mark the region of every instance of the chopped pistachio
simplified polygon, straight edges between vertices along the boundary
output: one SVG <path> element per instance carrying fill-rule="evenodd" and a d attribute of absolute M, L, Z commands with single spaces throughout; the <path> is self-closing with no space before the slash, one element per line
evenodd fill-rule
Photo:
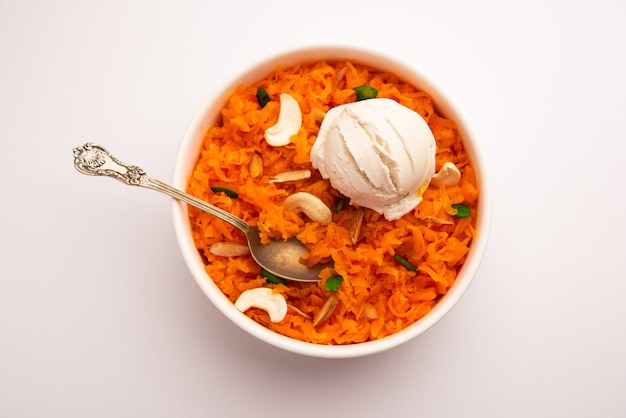
<path fill-rule="evenodd" d="M 418 271 L 417 267 L 416 267 L 397 254 L 395 254 L 393 258 L 400 264 L 412 271 L 416 272 Z"/>
<path fill-rule="evenodd" d="M 267 283 L 272 284 L 285 284 L 285 280 L 280 277 L 277 276 L 263 268 L 261 268 L 260 272 L 261 276 L 265 278 Z"/>
<path fill-rule="evenodd" d="M 378 94 L 378 93 L 377 89 L 371 86 L 367 85 L 363 85 L 354 88 L 355 91 L 357 96 L 357 101 L 365 100 L 367 99 L 376 98 Z"/>
<path fill-rule="evenodd" d="M 338 213 L 342 210 L 345 200 L 343 197 L 341 197 L 337 199 L 333 207 L 333 210 L 337 213 Z"/>
<path fill-rule="evenodd" d="M 257 101 L 261 108 L 265 107 L 270 101 L 270 99 L 269 95 L 266 90 L 262 87 L 258 87 L 256 94 Z"/>
<path fill-rule="evenodd" d="M 465 218 L 471 215 L 471 210 L 467 205 L 460 203 L 458 204 L 454 204 L 453 203 L 452 208 L 456 209 L 456 214 L 455 212 L 454 216 L 460 218 Z"/>
<path fill-rule="evenodd" d="M 325 284 L 325 288 L 327 292 L 334 292 L 338 290 L 340 285 L 343 281 L 343 277 L 340 275 L 333 275 L 326 280 Z"/>
<path fill-rule="evenodd" d="M 238 193 L 228 188 L 224 187 L 213 187 L 209 188 L 215 193 L 223 193 L 227 196 L 232 198 L 236 198 L 238 197 Z"/>

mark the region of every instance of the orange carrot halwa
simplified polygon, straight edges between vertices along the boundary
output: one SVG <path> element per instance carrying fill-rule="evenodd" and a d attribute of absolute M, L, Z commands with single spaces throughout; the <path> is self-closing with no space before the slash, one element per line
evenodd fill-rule
<path fill-rule="evenodd" d="M 359 64 L 344 62 L 318 62 L 277 69 L 265 78 L 250 84 L 237 86 L 222 109 L 220 120 L 207 131 L 194 169 L 188 183 L 188 192 L 258 226 L 263 240 L 296 236 L 311 249 L 305 261 L 311 264 L 333 258 L 335 269 L 325 269 L 317 283 L 292 282 L 269 284 L 250 255 L 228 257 L 216 256 L 209 251 L 212 244 L 224 242 L 246 244 L 245 237 L 234 227 L 193 207 L 189 207 L 189 217 L 194 241 L 205 263 L 206 272 L 233 303 L 244 290 L 264 286 L 283 294 L 291 308 L 282 322 L 272 323 L 265 311 L 253 308 L 244 313 L 273 331 L 299 340 L 321 344 L 349 344 L 379 339 L 402 330 L 422 318 L 451 287 L 476 235 L 475 222 L 479 193 L 474 173 L 455 122 L 438 114 L 432 98 L 426 93 L 388 73 Z M 436 170 L 446 162 L 453 162 L 461 172 L 460 184 L 454 186 L 430 185 L 423 195 L 423 201 L 413 210 L 399 219 L 392 221 L 365 207 L 360 233 L 356 242 L 351 238 L 350 227 L 356 208 L 346 202 L 340 210 L 335 204 L 341 197 L 310 163 L 309 155 L 320 126 L 319 113 L 339 105 L 356 101 L 355 86 L 369 85 L 378 90 L 378 97 L 390 98 L 417 112 L 426 120 L 434 135 L 437 144 Z M 279 95 L 285 92 L 297 100 L 302 112 L 302 127 L 287 146 L 271 147 L 264 139 L 264 131 L 276 123 L 279 113 Z M 326 226 L 312 221 L 303 214 L 284 210 L 282 204 L 286 197 L 298 191 L 308 192 L 318 197 L 333 210 L 333 221 Z M 326 279 L 339 275 L 344 279 L 333 293 L 339 301 L 329 318 L 315 327 L 312 321 L 330 295 L 326 288 Z M 309 178 L 289 183 L 272 183 L 269 178 L 279 173 L 309 168 L 312 173 Z M 260 106 L 256 96 L 259 86 L 266 90 L 270 100 L 264 107 Z M 457 203 L 470 207 L 469 217 L 455 217 Z M 237 198 L 213 190 L 218 186 L 237 192 Z M 398 262 L 398 257 L 416 267 L 417 272 Z M 251 174 L 253 158 L 258 165 Z M 257 172 L 259 161 L 262 165 L 262 173 Z"/>

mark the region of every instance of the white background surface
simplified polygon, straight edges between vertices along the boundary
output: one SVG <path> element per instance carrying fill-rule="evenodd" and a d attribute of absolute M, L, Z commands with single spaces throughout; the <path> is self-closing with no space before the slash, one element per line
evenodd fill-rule
<path fill-rule="evenodd" d="M 2 177 L 0 307 L 0 417 L 309 417 L 332 416 L 371 417 L 626 417 L 626 298 L 626 175 L 624 171 L 626 103 L 626 3 L 615 0 L 577 1 L 335 1 L 176 1 L 0 1 L 0 173 Z M 73 169 L 71 148 L 87 141 L 100 142 L 123 161 L 138 164 L 156 177 L 170 181 L 179 141 L 196 108 L 226 77 L 248 63 L 293 46 L 337 42 L 378 48 L 419 68 L 451 97 L 469 122 L 489 163 L 494 197 L 494 214 L 489 248 L 475 282 L 455 309 L 426 334 L 396 349 L 378 355 L 350 360 L 315 359 L 284 352 L 252 338 L 225 319 L 202 294 L 183 262 L 173 232 L 169 199 L 154 192 L 125 186 L 115 180 L 82 176 Z"/>

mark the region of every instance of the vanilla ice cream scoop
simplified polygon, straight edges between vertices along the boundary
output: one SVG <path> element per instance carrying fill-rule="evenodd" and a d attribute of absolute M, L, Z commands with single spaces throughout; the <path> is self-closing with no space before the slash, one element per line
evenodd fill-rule
<path fill-rule="evenodd" d="M 421 115 L 391 99 L 375 98 L 338 106 L 327 111 L 311 153 L 311 162 L 320 172 L 324 178 L 329 179 L 333 187 L 357 204 L 384 214 L 387 220 L 398 219 L 416 207 L 422 200 L 422 195 L 435 171 L 436 143 L 431 130 Z"/>

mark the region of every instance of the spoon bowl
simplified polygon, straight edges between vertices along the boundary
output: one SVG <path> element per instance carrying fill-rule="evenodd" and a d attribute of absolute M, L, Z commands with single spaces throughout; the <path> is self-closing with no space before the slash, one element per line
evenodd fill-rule
<path fill-rule="evenodd" d="M 332 262 L 320 263 L 310 267 L 299 261 L 308 251 L 307 247 L 294 237 L 287 240 L 273 240 L 267 244 L 263 244 L 260 239 L 259 231 L 256 226 L 252 226 L 241 219 L 217 207 L 155 179 L 139 167 L 122 163 L 101 146 L 93 143 L 87 143 L 73 149 L 75 168 L 80 172 L 87 175 L 112 177 L 128 185 L 138 186 L 161 192 L 174 198 L 194 206 L 213 215 L 237 228 L 245 235 L 252 257 L 262 268 L 279 277 L 289 280 L 305 282 L 317 282 L 322 269 L 332 266 Z"/>
<path fill-rule="evenodd" d="M 332 266 L 332 262 L 322 263 L 309 267 L 299 261 L 308 251 L 307 247 L 294 237 L 284 240 L 273 240 L 268 244 L 261 244 L 259 232 L 256 226 L 250 226 L 246 235 L 252 256 L 257 263 L 269 272 L 285 279 L 304 282 L 315 282 L 319 280 L 319 274 L 324 268 Z"/>

